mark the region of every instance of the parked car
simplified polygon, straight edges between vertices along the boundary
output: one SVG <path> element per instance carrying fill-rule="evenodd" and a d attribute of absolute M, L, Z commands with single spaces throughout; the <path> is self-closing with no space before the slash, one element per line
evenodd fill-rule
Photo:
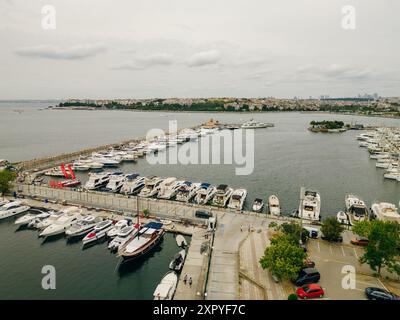
<path fill-rule="evenodd" d="M 321 234 L 321 239 L 324 240 L 334 242 L 343 242 L 343 237 L 339 235 L 337 238 L 333 239 L 329 239 L 323 234 Z"/>
<path fill-rule="evenodd" d="M 354 238 L 351 241 L 352 244 L 360 246 L 367 246 L 369 242 L 368 238 L 362 237 L 358 237 L 358 236 Z"/>
<path fill-rule="evenodd" d="M 318 298 L 322 298 L 324 295 L 324 291 L 320 285 L 316 284 L 307 284 L 297 289 L 297 294 L 298 298 L 303 299 Z"/>
<path fill-rule="evenodd" d="M 307 268 L 314 268 L 315 266 L 315 262 L 308 258 L 304 260 L 304 267 Z"/>
<path fill-rule="evenodd" d="M 400 300 L 400 297 L 386 290 L 380 288 L 372 287 L 367 287 L 365 290 L 365 294 L 368 299 L 371 300 Z"/>
<path fill-rule="evenodd" d="M 298 277 L 295 281 L 296 286 L 300 287 L 306 284 L 313 283 L 317 283 L 320 279 L 320 274 L 317 269 L 313 268 L 305 268 L 301 270 Z"/>

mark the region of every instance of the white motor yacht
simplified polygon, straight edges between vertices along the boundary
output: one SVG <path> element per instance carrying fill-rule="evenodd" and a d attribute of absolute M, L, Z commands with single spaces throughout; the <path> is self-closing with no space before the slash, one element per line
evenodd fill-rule
<path fill-rule="evenodd" d="M 145 179 L 145 185 L 142 189 L 139 194 L 140 197 L 144 197 L 146 198 L 155 196 L 159 192 L 159 188 L 158 187 L 161 183 L 164 180 L 159 177 L 154 176 L 150 176 Z"/>
<path fill-rule="evenodd" d="M 73 170 L 78 171 L 87 171 L 91 168 L 89 164 L 89 163 L 77 161 L 78 162 L 74 162 L 72 166 Z"/>
<path fill-rule="evenodd" d="M 118 221 L 113 225 L 113 229 L 112 227 L 107 233 L 107 236 L 110 238 L 114 238 L 121 230 L 122 229 L 127 226 L 130 225 L 130 221 L 126 219 L 122 219 Z"/>
<path fill-rule="evenodd" d="M 220 184 L 217 188 L 217 190 L 212 200 L 212 204 L 215 206 L 221 207 L 225 207 L 227 204 L 231 196 L 232 196 L 233 190 L 232 188 L 225 184 Z"/>
<path fill-rule="evenodd" d="M 96 224 L 93 230 L 88 233 L 82 240 L 84 246 L 85 245 L 94 242 L 105 237 L 108 231 L 112 228 L 113 228 L 113 224 L 112 220 L 105 220 Z"/>
<path fill-rule="evenodd" d="M 200 183 L 193 183 L 189 181 L 184 181 L 179 187 L 176 192 L 176 200 L 179 201 L 184 202 L 188 202 L 195 196 L 199 189 L 200 189 L 201 185 Z"/>
<path fill-rule="evenodd" d="M 178 277 L 176 273 L 174 271 L 170 271 L 165 275 L 164 276 L 161 281 L 156 288 L 153 295 L 154 296 L 154 300 L 172 300 L 173 297 L 176 290 L 177 285 L 178 281 Z"/>
<path fill-rule="evenodd" d="M 95 190 L 104 187 L 108 182 L 110 178 L 111 173 L 97 173 L 95 174 L 91 174 L 88 181 L 86 183 L 84 187 L 87 190 Z"/>
<path fill-rule="evenodd" d="M 158 198 L 163 199 L 171 199 L 175 197 L 179 189 L 185 182 L 186 181 L 175 181 L 168 185 L 164 185 L 164 189 L 160 189 L 160 191 L 158 194 Z"/>
<path fill-rule="evenodd" d="M 0 207 L 4 206 L 5 204 L 9 203 L 9 200 L 4 198 L 2 199 L 0 199 Z"/>
<path fill-rule="evenodd" d="M 257 212 L 262 212 L 264 207 L 264 201 L 260 198 L 256 198 L 253 202 L 252 207 L 252 211 Z"/>
<path fill-rule="evenodd" d="M 88 215 L 81 218 L 68 228 L 66 229 L 65 233 L 68 239 L 69 238 L 80 237 L 85 235 L 94 229 L 94 226 L 99 222 L 97 218 L 92 215 Z"/>
<path fill-rule="evenodd" d="M 42 218 L 42 219 L 46 218 L 50 216 L 50 212 L 32 208 L 29 211 L 29 213 L 19 218 L 14 222 L 16 225 L 23 226 L 27 225 L 32 221 L 38 218 Z"/>
<path fill-rule="evenodd" d="M 90 168 L 91 169 L 98 170 L 103 168 L 104 166 L 104 164 L 99 162 L 94 161 L 89 163 L 88 164 Z"/>
<path fill-rule="evenodd" d="M 104 189 L 105 191 L 117 193 L 122 187 L 124 182 L 126 179 L 126 175 L 123 174 L 123 172 L 113 172 L 109 177 L 109 179 Z"/>
<path fill-rule="evenodd" d="M 316 221 L 320 220 L 320 216 L 321 200 L 320 195 L 318 191 L 302 188 L 301 193 L 299 209 L 299 218 L 304 219 Z"/>
<path fill-rule="evenodd" d="M 70 214 L 65 214 L 61 216 L 53 223 L 44 229 L 43 230 L 39 235 L 41 237 L 48 237 L 57 235 L 62 234 L 66 231 L 66 229 L 70 227 L 75 223 L 77 222 L 80 216 L 81 212 L 77 211 L 79 212 L 68 213 Z"/>
<path fill-rule="evenodd" d="M 48 218 L 42 220 L 35 224 L 35 227 L 40 230 L 46 228 L 56 222 L 61 216 L 66 215 L 71 215 L 75 213 L 80 214 L 81 214 L 82 210 L 76 207 L 69 207 L 67 208 L 66 208 L 56 212 L 52 212 Z"/>
<path fill-rule="evenodd" d="M 206 204 L 213 198 L 217 191 L 216 187 L 208 183 L 202 183 L 194 198 L 194 202 L 201 205 L 205 205 Z"/>
<path fill-rule="evenodd" d="M 23 205 L 21 201 L 13 201 L 7 203 L 0 207 L 0 220 L 3 219 L 17 215 L 24 212 L 28 211 L 31 207 Z"/>
<path fill-rule="evenodd" d="M 229 200 L 228 204 L 228 208 L 238 210 L 242 210 L 244 205 L 245 200 L 247 196 L 247 190 L 245 189 L 237 189 L 235 190 L 234 190 L 230 199 Z"/>
<path fill-rule="evenodd" d="M 364 202 L 359 196 L 351 194 L 347 195 L 346 195 L 345 199 L 346 213 L 348 214 L 350 223 L 353 226 L 355 222 L 362 221 L 368 219 L 368 210 Z"/>
<path fill-rule="evenodd" d="M 342 224 L 345 225 L 350 225 L 350 222 L 349 217 L 347 213 L 343 211 L 339 211 L 337 214 L 337 221 Z"/>
<path fill-rule="evenodd" d="M 281 213 L 280 203 L 278 197 L 275 195 L 270 195 L 268 199 L 268 204 L 269 214 L 277 216 L 279 216 Z"/>
<path fill-rule="evenodd" d="M 252 119 L 242 124 L 241 128 L 244 129 L 253 129 L 264 128 L 271 127 L 274 125 L 272 124 L 259 122 Z"/>
<path fill-rule="evenodd" d="M 169 177 L 167 178 L 166 178 L 159 184 L 158 189 L 157 198 L 160 198 L 167 199 L 167 195 L 168 197 L 170 193 L 174 186 L 176 181 L 177 181 L 177 178 L 173 177 Z"/>
<path fill-rule="evenodd" d="M 140 177 L 137 173 L 136 175 L 132 175 L 132 179 L 128 179 L 126 180 L 121 188 L 120 193 L 122 194 L 126 194 L 133 195 L 138 193 L 144 187 L 145 183 L 145 177 Z"/>
<path fill-rule="evenodd" d="M 186 252 L 185 249 L 182 249 L 175 255 L 173 260 L 171 261 L 169 265 L 169 269 L 179 272 L 182 270 L 185 260 L 186 256 Z"/>
<path fill-rule="evenodd" d="M 373 214 L 376 219 L 384 221 L 395 221 L 400 223 L 400 215 L 397 208 L 394 204 L 390 203 L 382 202 L 380 203 L 376 203 L 372 204 L 371 209 Z"/>
<path fill-rule="evenodd" d="M 138 225 L 130 225 L 122 228 L 118 233 L 114 239 L 109 243 L 108 248 L 112 251 L 116 251 L 133 237 L 137 235 L 140 228 L 140 226 Z"/>

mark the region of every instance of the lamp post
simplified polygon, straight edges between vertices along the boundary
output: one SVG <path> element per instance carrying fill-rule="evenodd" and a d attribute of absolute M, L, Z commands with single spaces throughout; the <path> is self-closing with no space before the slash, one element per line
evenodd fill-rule
<path fill-rule="evenodd" d="M 303 225 L 302 220 L 303 208 L 305 193 L 305 188 L 303 187 L 301 187 L 300 196 L 300 211 L 299 209 L 300 225 L 301 229 L 300 230 L 300 236 L 299 243 L 302 244 L 302 235 Z"/>

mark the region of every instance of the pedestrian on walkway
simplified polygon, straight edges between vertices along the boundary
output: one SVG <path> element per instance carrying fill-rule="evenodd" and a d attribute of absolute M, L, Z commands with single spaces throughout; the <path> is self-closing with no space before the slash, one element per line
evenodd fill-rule
<path fill-rule="evenodd" d="M 187 274 L 185 274 L 183 281 L 186 286 L 187 278 Z"/>
<path fill-rule="evenodd" d="M 193 278 L 189 277 L 189 284 L 191 287 L 192 283 L 192 279 Z"/>
<path fill-rule="evenodd" d="M 243 225 L 241 225 L 240 230 L 242 233 L 243 229 Z"/>

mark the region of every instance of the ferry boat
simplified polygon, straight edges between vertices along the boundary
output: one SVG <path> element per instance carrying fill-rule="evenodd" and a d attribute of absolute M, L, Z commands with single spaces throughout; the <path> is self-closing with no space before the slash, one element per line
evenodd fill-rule
<path fill-rule="evenodd" d="M 318 221 L 320 220 L 320 216 L 321 200 L 320 195 L 318 191 L 302 188 L 301 193 L 300 199 L 301 199 L 299 207 L 298 216 L 299 218 L 309 220 Z"/>
<path fill-rule="evenodd" d="M 15 201 L 4 204 L 1 208 L 0 206 L 0 220 L 3 219 L 17 215 L 24 212 L 28 211 L 30 208 L 29 206 L 22 205 L 21 201 Z"/>
<path fill-rule="evenodd" d="M 129 241 L 119 248 L 118 252 L 118 256 L 122 257 L 125 260 L 129 260 L 138 258 L 143 256 L 149 252 L 159 244 L 163 238 L 165 231 L 162 223 L 150 222 L 141 228 L 136 236 L 130 239 Z"/>
<path fill-rule="evenodd" d="M 280 203 L 278 197 L 275 195 L 270 195 L 268 199 L 268 206 L 269 214 L 277 216 L 279 216 L 281 213 Z"/>
<path fill-rule="evenodd" d="M 221 207 L 225 207 L 227 204 L 234 190 L 227 185 L 225 184 L 220 184 L 217 188 L 216 194 L 215 195 L 212 201 L 212 204 L 215 206 Z"/>
<path fill-rule="evenodd" d="M 233 191 L 231 198 L 229 200 L 228 204 L 228 208 L 232 209 L 241 210 L 243 209 L 244 203 L 247 196 L 247 190 L 245 189 L 235 189 L 237 190 Z"/>
<path fill-rule="evenodd" d="M 193 183 L 189 181 L 184 181 L 179 187 L 176 192 L 176 200 L 182 202 L 188 202 L 195 196 L 199 189 L 200 189 L 201 185 L 200 183 Z"/>
<path fill-rule="evenodd" d="M 170 271 L 165 275 L 164 276 L 161 281 L 156 288 L 153 294 L 154 298 L 154 300 L 172 300 L 177 287 L 178 280 L 178 276 L 177 275 L 174 271 Z"/>
<path fill-rule="evenodd" d="M 362 221 L 368 219 L 368 210 L 364 202 L 359 196 L 351 194 L 347 195 L 346 195 L 345 199 L 346 213 L 348 214 L 350 223 L 353 226 L 355 222 Z"/>
<path fill-rule="evenodd" d="M 202 183 L 199 188 L 195 196 L 194 201 L 197 204 L 204 205 L 208 203 L 216 193 L 217 191 L 216 187 L 208 183 Z"/>
<path fill-rule="evenodd" d="M 159 190 L 158 186 L 162 183 L 163 179 L 159 177 L 154 176 L 150 176 L 145 179 L 145 185 L 142 189 L 139 194 L 140 197 L 144 197 L 147 198 L 152 197 L 158 194 Z"/>

